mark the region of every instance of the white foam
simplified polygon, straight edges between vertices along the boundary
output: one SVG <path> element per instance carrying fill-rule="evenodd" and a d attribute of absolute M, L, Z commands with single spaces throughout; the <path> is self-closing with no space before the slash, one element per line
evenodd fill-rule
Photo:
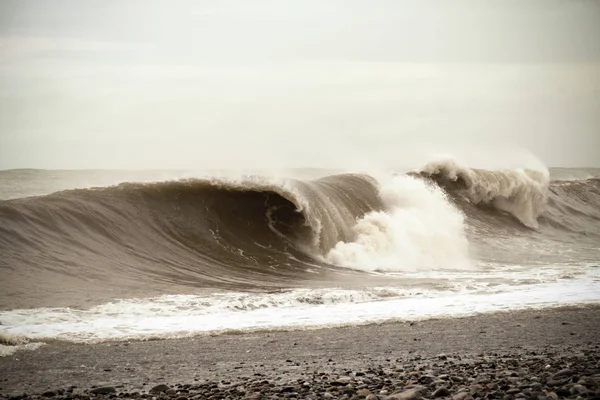
<path fill-rule="evenodd" d="M 35 350 L 45 344 L 41 342 L 30 343 L 28 338 L 22 335 L 5 332 L 0 330 L 0 357 L 10 356 L 18 351 L 27 350 Z"/>
<path fill-rule="evenodd" d="M 297 289 L 282 293 L 224 293 L 200 296 L 182 295 L 126 300 L 105 304 L 86 310 L 78 310 L 65 308 L 0 311 L 0 334 L 17 335 L 35 340 L 56 339 L 84 342 L 113 340 L 185 337 L 203 333 L 236 330 L 250 331 L 260 329 L 300 329 L 357 324 L 390 320 L 415 320 L 436 317 L 454 317 L 486 312 L 600 302 L 600 268 L 584 268 L 580 275 L 560 277 L 565 268 L 559 268 L 537 280 L 535 276 L 517 270 L 512 272 L 515 282 L 497 283 L 498 271 L 483 279 L 471 271 L 462 276 L 457 272 L 448 273 L 449 286 L 438 290 L 402 289 L 394 287 L 369 288 L 357 290 L 332 289 Z"/>
<path fill-rule="evenodd" d="M 19 351 L 33 351 L 39 348 L 45 344 L 40 342 L 36 342 L 34 343 L 29 343 L 20 345 L 12 346 L 0 345 L 0 357 L 5 357 L 13 354 Z"/>
<path fill-rule="evenodd" d="M 463 269 L 472 267 L 468 255 L 468 242 L 464 233 L 463 216 L 455 207 L 448 202 L 442 190 L 423 181 L 407 176 L 395 176 L 382 183 L 380 194 L 387 211 L 371 212 L 358 221 L 354 229 L 355 239 L 349 242 L 340 242 L 325 256 L 328 262 L 341 266 L 369 271 L 411 271 L 427 269 Z"/>

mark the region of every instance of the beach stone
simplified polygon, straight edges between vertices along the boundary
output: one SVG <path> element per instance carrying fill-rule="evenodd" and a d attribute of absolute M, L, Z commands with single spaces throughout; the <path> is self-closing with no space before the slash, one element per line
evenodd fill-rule
<path fill-rule="evenodd" d="M 435 397 L 441 397 L 448 396 L 451 394 L 447 387 L 442 386 L 433 392 L 432 396 Z"/>
<path fill-rule="evenodd" d="M 379 400 L 379 397 L 378 396 L 373 394 L 369 394 L 370 395 L 366 396 L 366 399 L 364 400 Z"/>
<path fill-rule="evenodd" d="M 90 390 L 90 393 L 97 394 L 107 394 L 116 393 L 116 389 L 114 387 L 110 386 L 103 386 L 105 387 L 101 387 L 95 388 Z"/>
<path fill-rule="evenodd" d="M 547 392 L 547 397 L 552 400 L 557 400 L 559 399 L 558 395 L 554 392 L 549 392 L 548 394 Z"/>
<path fill-rule="evenodd" d="M 561 386 L 567 383 L 570 379 L 570 378 L 566 377 L 568 378 L 556 379 L 552 378 L 546 382 L 546 385 L 549 386 Z"/>
<path fill-rule="evenodd" d="M 326 399 L 333 399 L 334 397 L 330 392 L 326 392 L 323 394 L 323 398 Z"/>
<path fill-rule="evenodd" d="M 420 377 L 419 376 L 418 382 L 423 385 L 428 385 L 432 383 L 436 380 L 436 377 L 431 375 L 424 375 Z"/>
<path fill-rule="evenodd" d="M 368 396 L 371 394 L 371 391 L 367 389 L 360 389 L 355 393 L 359 396 L 362 396 L 366 398 Z"/>
<path fill-rule="evenodd" d="M 467 397 L 471 397 L 469 393 L 465 391 L 461 392 L 460 392 L 453 396 L 452 397 L 453 400 L 466 400 Z"/>
<path fill-rule="evenodd" d="M 598 386 L 597 382 L 594 381 L 588 377 L 584 376 L 581 376 L 577 382 L 577 383 L 586 386 L 588 389 L 592 388 L 596 388 Z"/>
<path fill-rule="evenodd" d="M 483 386 L 479 384 L 475 384 L 470 386 L 470 394 L 473 395 L 478 394 L 476 393 L 481 393 L 483 390 Z"/>
<path fill-rule="evenodd" d="M 567 377 L 571 377 L 574 373 L 571 369 L 564 369 L 552 375 L 552 379 L 556 380 Z"/>
<path fill-rule="evenodd" d="M 165 394 L 166 394 L 170 396 L 174 396 L 178 393 L 177 392 L 175 389 L 171 388 L 167 390 L 166 389 Z"/>
<path fill-rule="evenodd" d="M 338 380 L 333 380 L 335 381 L 330 381 L 329 384 L 331 386 L 344 386 L 347 384 L 344 382 L 342 382 Z"/>
<path fill-rule="evenodd" d="M 557 388 L 557 389 L 553 391 L 559 396 L 562 397 L 566 397 L 571 395 L 571 391 L 565 388 Z"/>
<path fill-rule="evenodd" d="M 585 386 L 579 384 L 575 384 L 570 390 L 572 394 L 586 395 L 589 391 Z"/>
<path fill-rule="evenodd" d="M 42 394 L 43 397 L 52 397 L 56 396 L 57 393 L 53 391 L 47 391 Z"/>
<path fill-rule="evenodd" d="M 537 382 L 533 383 L 530 386 L 531 389 L 541 391 L 543 387 L 543 385 L 541 383 Z M 521 386 L 520 387 L 521 389 L 525 389 L 527 387 Z"/>
<path fill-rule="evenodd" d="M 163 393 L 172 388 L 164 384 L 159 384 L 150 389 L 150 393 Z"/>
<path fill-rule="evenodd" d="M 389 396 L 390 399 L 407 400 L 415 400 L 421 398 L 422 395 L 426 393 L 427 389 L 423 386 L 417 385 L 401 392 L 395 393 Z"/>

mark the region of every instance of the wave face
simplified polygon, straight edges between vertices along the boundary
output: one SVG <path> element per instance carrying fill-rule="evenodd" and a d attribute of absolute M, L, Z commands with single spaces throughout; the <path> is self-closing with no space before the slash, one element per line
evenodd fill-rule
<path fill-rule="evenodd" d="M 522 265 L 591 262 L 600 261 L 600 179 L 589 179 L 552 181 L 546 171 L 511 170 L 489 171 L 466 168 L 451 160 L 428 164 L 416 172 L 376 178 L 365 174 L 336 174 L 314 179 L 282 179 L 255 177 L 232 179 L 191 179 L 141 183 L 126 182 L 115 186 L 67 190 L 41 196 L 0 201 L 0 266 L 2 273 L 0 308 L 24 308 L 40 306 L 89 306 L 119 298 L 140 298 L 172 294 L 197 294 L 198 289 L 272 292 L 284 288 L 346 286 L 402 285 L 411 273 L 426 271 L 472 271 L 491 264 Z M 9 171 L 1 174 L 20 174 Z"/>
<path fill-rule="evenodd" d="M 46 196 L 5 201 L 0 204 L 0 249 L 4 256 L 1 262 L 3 269 L 16 270 L 31 277 L 41 273 L 56 285 L 64 284 L 64 279 L 73 281 L 67 287 L 102 282 L 105 290 L 136 287 L 139 281 L 162 286 L 172 284 L 214 288 L 281 287 L 290 279 L 306 277 L 305 269 L 339 241 L 349 240 L 355 220 L 366 213 L 383 208 L 374 179 L 367 176 L 346 174 L 326 177 L 312 181 L 287 180 L 278 182 L 260 178 L 250 178 L 237 181 L 215 180 L 190 180 L 149 183 L 124 183 L 114 187 L 64 191 Z"/>

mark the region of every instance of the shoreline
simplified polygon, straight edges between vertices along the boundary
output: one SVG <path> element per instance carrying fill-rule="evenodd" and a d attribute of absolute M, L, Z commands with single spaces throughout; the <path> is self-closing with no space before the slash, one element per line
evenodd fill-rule
<path fill-rule="evenodd" d="M 446 366 L 451 369 L 470 360 L 495 357 L 499 363 L 504 359 L 529 359 L 543 353 L 558 366 L 570 364 L 562 358 L 585 354 L 595 362 L 590 371 L 600 375 L 600 305 L 586 306 L 499 312 L 465 317 L 432 319 L 415 322 L 390 322 L 330 328 L 229 333 L 217 335 L 203 335 L 186 338 L 143 341 L 116 341 L 88 344 L 53 341 L 33 351 L 20 351 L 0 359 L 0 396 L 42 393 L 60 395 L 60 391 L 69 389 L 84 396 L 93 387 L 110 387 L 122 393 L 146 393 L 154 386 L 162 384 L 172 387 L 188 385 L 188 389 L 202 384 L 217 385 L 209 390 L 224 393 L 235 382 L 267 382 L 276 389 L 302 379 L 305 388 L 310 387 L 316 376 L 340 377 L 350 370 L 354 384 L 368 370 L 402 367 L 402 377 L 411 368 L 418 371 L 419 363 L 429 363 L 425 370 L 439 363 L 440 353 L 453 362 Z M 401 389 L 416 383 L 404 380 L 391 389 Z M 546 373 L 555 373 L 553 365 Z"/>
<path fill-rule="evenodd" d="M 354 328 L 364 328 L 374 326 L 401 325 L 408 324 L 412 326 L 425 323 L 430 321 L 463 320 L 514 314 L 534 314 L 546 312 L 592 311 L 597 310 L 600 315 L 600 303 L 581 302 L 573 304 L 557 304 L 544 307 L 527 307 L 519 309 L 493 309 L 489 311 L 481 311 L 452 315 L 434 315 L 411 319 L 402 317 L 379 320 L 367 320 L 355 323 L 348 323 L 324 325 L 311 325 L 301 326 L 297 325 L 233 329 L 229 328 L 220 330 L 195 331 L 191 332 L 186 331 L 135 337 L 72 340 L 57 338 L 36 338 L 28 339 L 19 334 L 7 334 L 5 342 L 10 346 L 12 341 L 19 345 L 28 344 L 55 345 L 54 346 L 86 345 L 90 346 L 108 344 L 128 344 L 142 342 L 153 342 L 175 340 L 193 340 L 206 337 L 253 335 L 334 330 Z M 16 339 L 11 340 L 12 336 Z"/>

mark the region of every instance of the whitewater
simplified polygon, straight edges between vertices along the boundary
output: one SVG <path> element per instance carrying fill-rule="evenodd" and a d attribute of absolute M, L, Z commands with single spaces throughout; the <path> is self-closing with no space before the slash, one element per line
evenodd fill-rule
<path fill-rule="evenodd" d="M 487 170 L 470 168 L 454 159 L 441 159 L 409 171 L 372 174 L 321 171 L 315 176 L 274 177 L 267 174 L 224 176 L 215 173 L 169 176 L 170 172 L 66 171 L 20 170 L 0 171 L 0 333 L 1 353 L 9 354 L 20 348 L 34 348 L 49 339 L 88 342 L 111 340 L 139 340 L 270 329 L 305 329 L 376 322 L 462 316 L 476 313 L 600 302 L 600 169 L 523 169 Z"/>

